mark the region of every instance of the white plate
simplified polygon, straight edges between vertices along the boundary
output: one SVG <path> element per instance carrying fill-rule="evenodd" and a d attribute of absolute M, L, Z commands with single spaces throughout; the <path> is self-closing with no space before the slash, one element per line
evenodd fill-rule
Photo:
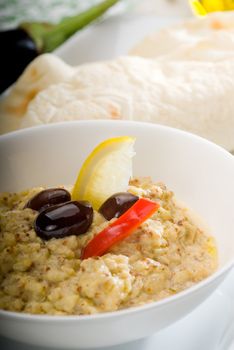
<path fill-rule="evenodd" d="M 112 59 L 120 55 L 126 55 L 131 48 L 140 40 L 144 38 L 148 34 L 159 29 L 179 21 L 179 17 L 165 17 L 161 18 L 153 16 L 132 16 L 128 14 L 126 15 L 110 17 L 103 22 L 92 26 L 75 35 L 54 52 L 60 57 L 69 64 L 74 65 L 95 61 Z"/>
<path fill-rule="evenodd" d="M 182 320 L 149 338 L 130 344 L 112 347 L 112 350 L 195 350 L 234 350 L 234 271 L 232 271 L 226 280 L 216 292 L 200 306 L 194 311 Z M 113 58 L 117 56 L 126 54 L 132 46 L 150 32 L 166 26 L 170 24 L 178 22 L 179 18 L 158 18 L 154 16 L 144 16 L 132 17 L 128 16 L 111 18 L 102 23 L 91 27 L 74 36 L 56 51 L 56 54 L 72 65 L 99 60 L 104 60 Z M 29 346 L 11 341 L 7 339 L 0 338 L 0 348 L 3 350 L 43 350 L 42 348 Z"/>

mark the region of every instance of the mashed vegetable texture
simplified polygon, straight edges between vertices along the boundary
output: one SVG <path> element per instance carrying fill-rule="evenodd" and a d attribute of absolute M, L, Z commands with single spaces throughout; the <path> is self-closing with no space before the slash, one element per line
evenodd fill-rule
<path fill-rule="evenodd" d="M 161 183 L 154 183 L 148 178 L 134 178 L 130 183 L 128 191 L 138 196 L 147 198 L 160 204 L 160 209 L 127 238 L 111 247 L 107 253 L 100 257 L 94 257 L 80 260 L 82 250 L 93 237 L 106 227 L 114 220 L 108 221 L 98 212 L 94 210 L 94 218 L 88 232 L 77 236 L 73 235 L 68 237 L 45 241 L 36 235 L 33 226 L 37 212 L 29 208 L 24 208 L 29 199 L 42 190 L 42 188 L 35 188 L 19 193 L 1 193 L 0 198 L 0 309 L 37 314 L 66 315 L 76 315 L 89 314 L 112 311 L 139 305 L 163 299 L 181 291 L 195 284 L 213 273 L 217 267 L 217 255 L 216 246 L 213 238 L 197 226 L 190 217 L 187 209 L 180 206 L 175 201 L 174 194 Z"/>

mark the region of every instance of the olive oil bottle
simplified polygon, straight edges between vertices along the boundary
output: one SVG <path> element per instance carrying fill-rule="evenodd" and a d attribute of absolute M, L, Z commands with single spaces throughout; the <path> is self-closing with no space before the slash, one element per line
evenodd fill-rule
<path fill-rule="evenodd" d="M 200 15 L 198 16 L 203 16 L 210 12 L 223 11 L 234 10 L 234 0 L 191 0 L 189 1 L 195 14 Z"/>

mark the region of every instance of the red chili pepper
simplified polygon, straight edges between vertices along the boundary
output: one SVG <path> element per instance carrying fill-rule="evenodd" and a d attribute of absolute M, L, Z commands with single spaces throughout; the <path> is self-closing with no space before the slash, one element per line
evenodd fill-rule
<path fill-rule="evenodd" d="M 82 253 L 81 259 L 86 259 L 93 256 L 100 256 L 104 254 L 112 245 L 126 238 L 138 227 L 152 215 L 152 214 L 158 210 L 159 204 L 144 198 L 140 198 L 137 202 L 115 221 L 94 237 L 87 245 L 84 249 Z"/>

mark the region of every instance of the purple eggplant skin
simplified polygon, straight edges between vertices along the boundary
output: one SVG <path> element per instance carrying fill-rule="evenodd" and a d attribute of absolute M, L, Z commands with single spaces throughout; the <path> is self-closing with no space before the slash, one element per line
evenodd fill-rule
<path fill-rule="evenodd" d="M 18 28 L 0 32 L 0 94 L 16 81 L 30 62 L 40 54 L 53 51 L 64 42 L 72 35 L 79 30 L 80 30 L 101 16 L 111 7 L 116 4 L 119 0 L 105 0 L 74 16 L 69 17 L 62 20 L 57 24 L 38 22 L 29 22 L 21 23 Z"/>
<path fill-rule="evenodd" d="M 13 29 L 2 31 L 0 33 L 0 45 L 1 49 L 0 56 L 0 93 L 4 92 L 10 85 L 14 83 L 21 74 L 26 67 L 33 59 L 39 55 L 39 53 L 35 43 L 31 37 L 23 29 L 19 28 L 17 29 Z"/>

